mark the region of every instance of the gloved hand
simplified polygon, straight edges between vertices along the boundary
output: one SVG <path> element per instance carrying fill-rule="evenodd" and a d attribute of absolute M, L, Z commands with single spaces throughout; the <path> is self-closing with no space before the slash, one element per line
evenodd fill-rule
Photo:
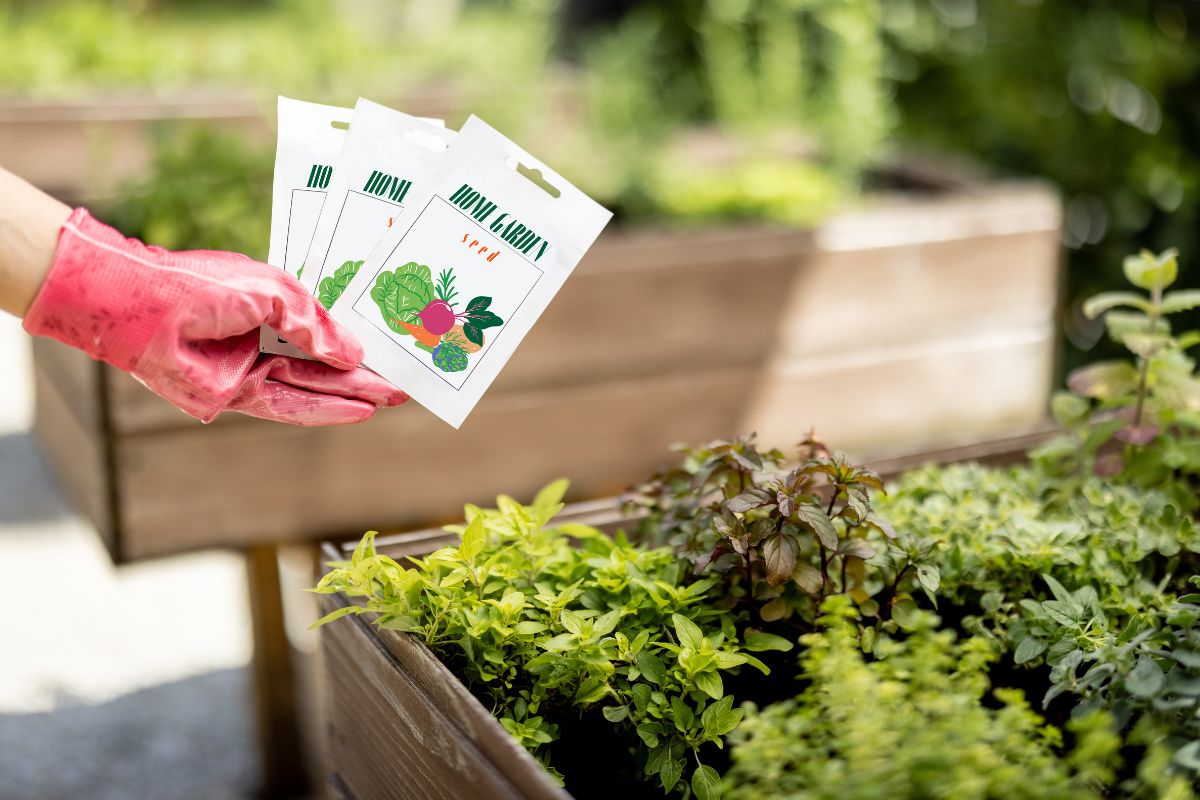
<path fill-rule="evenodd" d="M 85 209 L 76 209 L 63 226 L 51 267 L 23 322 L 28 333 L 52 337 L 127 372 L 185 412 L 208 423 L 224 409 L 304 426 L 360 422 L 372 417 L 377 407 L 401 404 L 408 396 L 374 373 L 357 367 L 364 354 L 353 333 L 338 325 L 301 285 L 282 270 L 233 253 L 209 251 L 172 252 L 140 243 L 93 219 Z M 259 329 L 264 322 L 319 362 L 259 354 Z"/>

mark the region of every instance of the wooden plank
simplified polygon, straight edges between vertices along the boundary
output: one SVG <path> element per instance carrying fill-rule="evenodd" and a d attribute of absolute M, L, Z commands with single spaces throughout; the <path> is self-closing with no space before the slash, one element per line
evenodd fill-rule
<path fill-rule="evenodd" d="M 285 626 L 277 548 L 272 545 L 257 545 L 246 549 L 246 562 L 254 645 L 252 664 L 262 781 L 259 794 L 266 800 L 305 796 L 312 781 L 307 773 L 299 721 L 301 717 L 299 710 L 294 666 Z"/>
<path fill-rule="evenodd" d="M 790 294 L 777 337 L 779 357 L 833 356 L 888 345 L 946 342 L 984 335 L 999 335 L 1050 324 L 1057 319 L 1060 239 L 1056 230 L 900 245 L 872 250 L 826 251 L 811 259 L 788 289 Z"/>
<path fill-rule="evenodd" d="M 115 560 L 121 557 L 110 475 L 107 468 L 106 438 L 96 424 L 97 411 L 79 415 L 63 395 L 64 384 L 50 376 L 48 367 L 37 361 L 34 368 L 35 382 L 35 419 L 33 432 L 42 452 L 72 503 L 95 527 L 102 541 Z M 94 392 L 85 396 L 95 400 Z"/>
<path fill-rule="evenodd" d="M 75 416 L 79 423 L 89 430 L 98 430 L 102 427 L 104 414 L 101 403 L 103 372 L 107 367 L 102 363 L 92 359 L 84 353 L 54 340 L 43 337 L 31 337 L 33 362 L 50 384 L 54 386 L 60 398 Z"/>
<path fill-rule="evenodd" d="M 1010 429 L 1040 422 L 1047 414 L 1058 342 L 1053 327 L 1047 323 L 1044 327 L 964 340 L 880 347 L 851 354 L 779 360 L 763 372 L 753 398 L 748 398 L 743 430 L 758 430 L 762 443 L 787 449 L 814 427 L 819 439 L 864 458 L 884 450 L 924 450 L 951 437 L 987 438 Z"/>
<path fill-rule="evenodd" d="M 124 540 L 128 557 L 141 558 L 199 548 L 261 542 L 267 531 L 286 531 L 294 540 L 313 539 L 383 526 L 396 528 L 458 517 L 465 502 L 487 502 L 500 492 L 529 496 L 549 480 L 571 476 L 574 497 L 596 497 L 619 492 L 669 459 L 670 445 L 736 434 L 747 385 L 753 385 L 754 371 L 732 370 L 486 398 L 458 433 L 415 404 L 382 414 L 366 424 L 342 428 L 304 429 L 278 425 L 242 426 L 128 436 L 123 439 L 116 466 L 119 481 L 132 489 L 124 496 Z"/>
<path fill-rule="evenodd" d="M 406 635 L 389 636 L 382 640 L 362 620 L 348 619 L 322 629 L 322 646 L 329 692 L 327 725 L 330 760 L 341 782 L 357 800 L 408 798 L 415 800 L 458 800 L 467 796 L 500 800 L 566 800 L 568 796 L 552 784 L 547 774 L 496 722 L 485 709 L 425 648 Z M 322 598 L 322 613 L 328 613 L 344 601 L 328 595 Z"/>

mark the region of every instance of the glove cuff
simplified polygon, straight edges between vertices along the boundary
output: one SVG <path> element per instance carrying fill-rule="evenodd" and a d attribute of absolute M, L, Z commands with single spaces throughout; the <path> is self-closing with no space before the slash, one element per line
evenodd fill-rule
<path fill-rule="evenodd" d="M 95 220 L 85 208 L 76 208 L 63 225 L 54 257 L 43 283 L 23 320 L 23 328 L 31 334 L 53 338 L 126 371 L 133 372 L 152 337 L 171 308 L 168 299 L 171 293 L 162 291 L 164 278 L 170 283 L 170 273 L 148 274 L 145 268 L 158 266 L 164 251 L 124 237 L 116 230 Z"/>

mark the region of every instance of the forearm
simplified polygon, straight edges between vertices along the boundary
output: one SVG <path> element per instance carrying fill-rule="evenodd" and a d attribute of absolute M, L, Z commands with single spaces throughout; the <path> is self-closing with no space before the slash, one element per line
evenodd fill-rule
<path fill-rule="evenodd" d="M 61 228 L 71 211 L 68 207 L 0 167 L 0 309 L 20 317 L 24 316 L 45 277 L 53 258 Z"/>

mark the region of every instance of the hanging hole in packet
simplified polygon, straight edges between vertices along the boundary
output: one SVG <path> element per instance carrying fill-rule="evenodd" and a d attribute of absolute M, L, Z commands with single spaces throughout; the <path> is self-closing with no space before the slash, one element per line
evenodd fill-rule
<path fill-rule="evenodd" d="M 541 170 L 519 162 L 515 157 L 510 157 L 505 161 L 508 166 L 537 186 L 552 197 L 556 199 L 560 198 L 562 193 L 560 189 L 549 183 L 545 178 Z"/>
<path fill-rule="evenodd" d="M 344 131 L 349 129 L 350 125 L 349 121 L 334 120 L 330 122 L 330 127 Z"/>
<path fill-rule="evenodd" d="M 432 134 L 424 130 L 417 129 L 413 129 L 404 132 L 402 137 L 405 142 L 439 153 L 444 152 L 448 145 L 446 139 L 442 136 Z"/>

